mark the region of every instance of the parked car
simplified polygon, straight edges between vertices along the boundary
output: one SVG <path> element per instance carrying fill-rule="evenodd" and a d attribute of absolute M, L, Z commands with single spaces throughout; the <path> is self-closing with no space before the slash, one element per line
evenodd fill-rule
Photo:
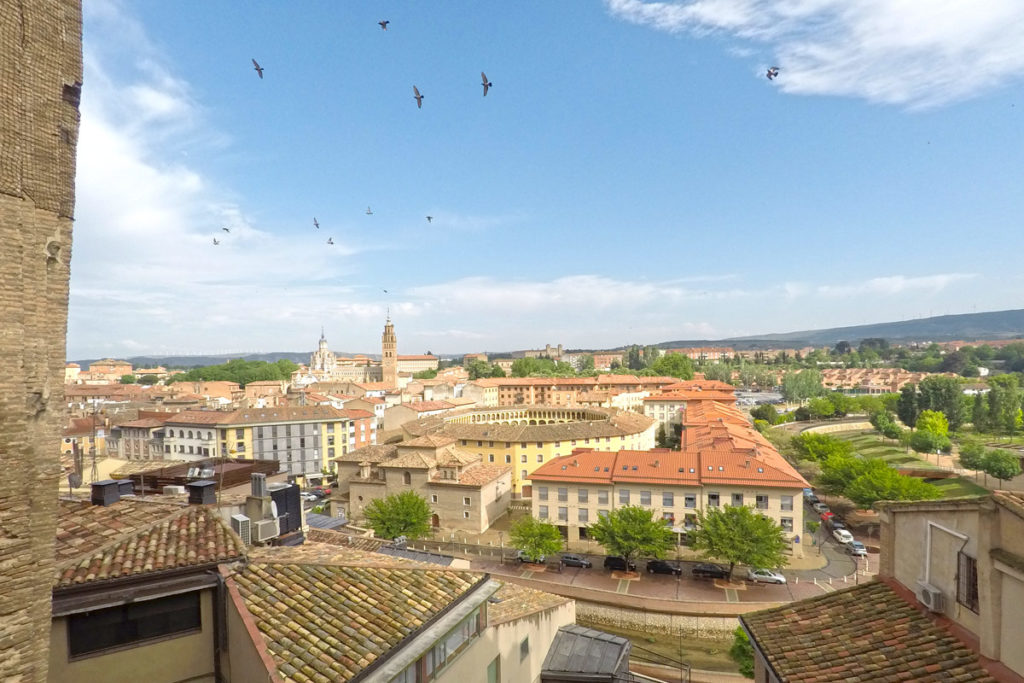
<path fill-rule="evenodd" d="M 845 545 L 853 541 L 854 539 L 852 535 L 848 530 L 844 529 L 834 529 L 833 534 L 834 538 L 840 543 Z"/>
<path fill-rule="evenodd" d="M 813 495 L 814 495 L 813 490 L 814 489 L 808 488 L 803 488 L 802 491 L 804 498 L 808 498 Z"/>
<path fill-rule="evenodd" d="M 785 576 L 778 572 L 773 570 L 761 568 L 749 568 L 747 574 L 748 580 L 756 582 L 780 584 L 785 584 L 786 580 Z"/>
<path fill-rule="evenodd" d="M 561 561 L 563 565 L 572 567 L 589 568 L 593 567 L 591 561 L 579 555 L 573 554 L 563 554 L 561 557 Z"/>
<path fill-rule="evenodd" d="M 853 556 L 863 557 L 867 556 L 866 548 L 863 543 L 853 540 L 846 544 L 846 549 L 847 553 Z"/>
<path fill-rule="evenodd" d="M 828 519 L 828 524 L 832 530 L 841 529 L 848 529 L 845 523 L 840 518 L 833 516 Z"/>
<path fill-rule="evenodd" d="M 824 513 L 830 511 L 829 506 L 819 501 L 812 504 L 812 508 L 819 514 Z"/>
<path fill-rule="evenodd" d="M 528 555 L 522 550 L 518 550 L 516 556 L 517 561 L 521 563 L 535 563 L 540 564 L 546 562 L 546 556 L 541 555 L 537 558 L 533 558 Z"/>
<path fill-rule="evenodd" d="M 605 558 L 603 566 L 606 569 L 617 571 L 636 571 L 636 564 L 631 561 L 628 564 L 624 558 L 616 556 L 609 556 Z"/>
<path fill-rule="evenodd" d="M 820 514 L 820 520 L 823 522 L 828 523 L 831 518 L 835 517 L 834 513 L 830 511 L 827 511 Z"/>
<path fill-rule="evenodd" d="M 647 573 L 667 574 L 679 576 L 683 573 L 681 568 L 666 561 L 654 559 L 647 562 L 646 567 Z"/>
<path fill-rule="evenodd" d="M 314 493 L 310 492 L 301 492 L 300 497 L 303 501 L 314 502 L 320 500 L 320 497 Z"/>
<path fill-rule="evenodd" d="M 709 563 L 700 563 L 693 566 L 691 574 L 696 578 L 728 578 L 729 574 L 728 570 L 718 565 Z"/>

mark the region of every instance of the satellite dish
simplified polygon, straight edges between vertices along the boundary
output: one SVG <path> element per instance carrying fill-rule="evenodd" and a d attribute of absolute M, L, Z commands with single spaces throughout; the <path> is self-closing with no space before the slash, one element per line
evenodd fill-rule
<path fill-rule="evenodd" d="M 69 487 L 73 489 L 81 486 L 83 481 L 81 474 L 74 472 L 68 475 Z"/>

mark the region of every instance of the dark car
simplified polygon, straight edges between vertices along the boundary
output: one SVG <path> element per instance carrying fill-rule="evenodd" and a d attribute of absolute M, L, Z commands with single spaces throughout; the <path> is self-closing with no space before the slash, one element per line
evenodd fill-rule
<path fill-rule="evenodd" d="M 571 567 L 589 568 L 592 567 L 592 562 L 579 555 L 571 554 L 563 554 L 561 557 L 561 561 L 563 565 Z"/>
<path fill-rule="evenodd" d="M 604 561 L 604 568 L 606 569 L 620 571 L 636 571 L 636 564 L 630 561 L 627 568 L 627 563 L 624 558 L 616 556 L 607 556 Z"/>
<path fill-rule="evenodd" d="M 828 525 L 832 530 L 843 529 L 848 529 L 847 525 L 840 519 L 836 517 L 831 517 L 828 521 Z"/>
<path fill-rule="evenodd" d="M 718 565 L 709 563 L 698 563 L 692 569 L 692 575 L 697 578 L 718 578 L 723 579 L 728 578 L 729 574 L 728 570 Z"/>
<path fill-rule="evenodd" d="M 648 573 L 667 574 L 678 576 L 682 574 L 682 569 L 663 560 L 655 560 L 647 561 L 646 570 Z"/>

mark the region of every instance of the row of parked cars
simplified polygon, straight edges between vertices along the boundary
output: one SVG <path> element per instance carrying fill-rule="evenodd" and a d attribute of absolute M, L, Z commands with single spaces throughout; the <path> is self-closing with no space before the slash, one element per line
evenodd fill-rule
<path fill-rule="evenodd" d="M 803 494 L 805 500 L 820 517 L 822 523 L 832 534 L 835 539 L 851 556 L 866 556 L 867 552 L 865 546 L 854 538 L 843 520 L 830 510 L 828 505 L 821 501 L 814 493 L 812 489 L 804 489 Z"/>
<path fill-rule="evenodd" d="M 696 578 L 726 579 L 729 574 L 728 569 L 712 563 L 698 563 L 691 568 L 691 575 Z M 664 560 L 652 559 L 647 562 L 645 567 L 646 573 L 682 576 L 683 568 L 677 564 Z M 753 581 L 769 583 L 786 584 L 786 579 L 782 574 L 773 570 L 756 568 L 747 569 L 746 579 Z M 613 571 L 636 571 L 637 567 L 636 563 L 617 556 L 606 556 L 603 565 L 605 569 Z M 591 568 L 593 563 L 583 556 L 574 554 L 562 554 L 559 559 L 563 565 L 568 567 Z M 520 550 L 517 554 L 517 561 L 546 563 L 546 556 L 535 559 L 531 558 Z"/>

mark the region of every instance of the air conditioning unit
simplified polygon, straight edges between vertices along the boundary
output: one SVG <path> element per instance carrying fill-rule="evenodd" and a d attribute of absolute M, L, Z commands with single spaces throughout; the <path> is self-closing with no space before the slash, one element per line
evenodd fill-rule
<path fill-rule="evenodd" d="M 251 520 L 245 515 L 239 514 L 231 515 L 231 527 L 240 537 L 245 545 L 249 547 L 252 543 L 251 532 Z"/>
<path fill-rule="evenodd" d="M 920 602 L 933 612 L 942 612 L 944 608 L 944 596 L 941 590 L 929 584 L 923 583 L 919 583 L 918 597 Z"/>
<path fill-rule="evenodd" d="M 280 535 L 279 524 L 278 519 L 271 519 L 269 520 L 261 520 L 256 522 L 252 539 L 253 542 L 265 542 Z"/>
<path fill-rule="evenodd" d="M 184 486 L 180 485 L 168 485 L 163 487 L 163 495 L 178 495 L 185 494 L 186 490 Z"/>

